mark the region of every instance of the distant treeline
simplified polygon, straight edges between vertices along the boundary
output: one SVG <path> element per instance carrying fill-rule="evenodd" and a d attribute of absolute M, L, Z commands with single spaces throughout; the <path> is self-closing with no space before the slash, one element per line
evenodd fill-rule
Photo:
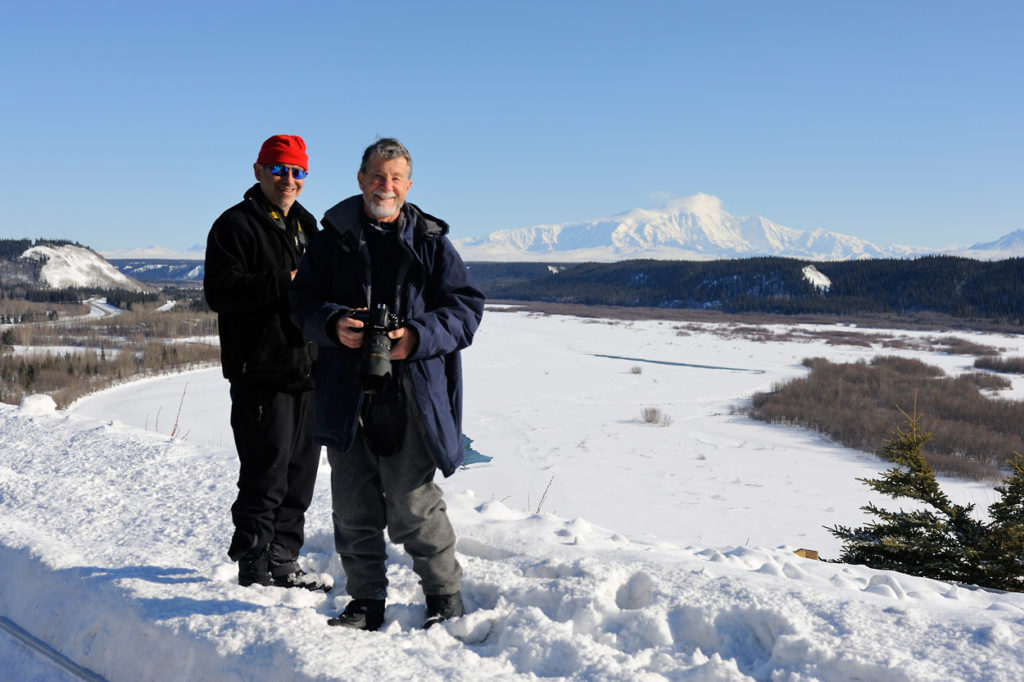
<path fill-rule="evenodd" d="M 51 246 L 62 246 L 67 245 L 82 246 L 74 241 L 58 239 L 29 239 L 0 239 L 0 260 L 12 260 L 20 257 L 25 251 L 34 246 L 46 245 Z"/>
<path fill-rule="evenodd" d="M 637 260 L 612 263 L 469 263 L 470 269 L 488 298 L 600 305 L 711 309 L 734 313 L 743 312 L 850 315 L 861 313 L 908 313 L 935 312 L 961 318 L 980 318 L 1024 325 L 1024 258 L 989 262 L 950 256 L 932 256 L 909 260 L 889 259 L 817 262 L 771 257 L 707 261 L 671 261 Z M 806 265 L 812 265 L 832 282 L 828 289 L 817 288 L 802 274 Z"/>
<path fill-rule="evenodd" d="M 49 303 L 74 303 L 84 301 L 90 298 L 103 297 L 109 304 L 125 310 L 131 310 L 135 303 L 153 303 L 164 297 L 160 294 L 129 291 L 122 289 L 107 289 L 92 287 L 73 287 L 58 289 L 27 289 L 21 292 L 12 290 L 0 289 L 0 298 L 21 298 L 27 301 Z"/>

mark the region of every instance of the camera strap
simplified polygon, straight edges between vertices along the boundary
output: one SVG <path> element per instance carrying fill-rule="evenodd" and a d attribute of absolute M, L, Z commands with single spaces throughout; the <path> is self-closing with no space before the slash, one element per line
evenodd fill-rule
<path fill-rule="evenodd" d="M 402 251 L 404 257 L 401 261 L 396 275 L 394 309 L 396 315 L 401 315 L 402 293 L 407 272 L 409 267 L 410 257 Z"/>
<path fill-rule="evenodd" d="M 398 253 L 403 254 L 399 261 L 395 279 L 394 304 L 391 310 L 395 315 L 401 315 L 402 294 L 411 258 L 401 243 L 400 233 L 396 227 L 394 231 L 395 237 L 399 242 Z M 367 304 L 367 309 L 372 309 L 372 269 L 371 258 L 365 234 L 365 229 L 379 229 L 371 222 L 360 231 L 359 248 L 363 264 Z"/>
<path fill-rule="evenodd" d="M 271 222 L 275 225 L 288 237 L 293 241 L 299 257 L 301 258 L 309 244 L 309 238 L 302 226 L 300 220 L 296 217 L 293 222 L 295 229 L 290 231 L 285 218 L 279 211 L 279 210 L 264 199 L 253 197 L 253 202 L 257 207 L 257 209 L 263 212 Z"/>

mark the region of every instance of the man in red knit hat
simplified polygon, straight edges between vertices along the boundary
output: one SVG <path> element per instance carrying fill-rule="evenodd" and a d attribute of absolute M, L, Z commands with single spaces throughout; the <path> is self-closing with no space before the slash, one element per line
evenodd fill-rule
<path fill-rule="evenodd" d="M 240 463 L 238 495 L 231 509 L 235 530 L 227 555 L 238 564 L 239 583 L 328 590 L 332 587 L 299 567 L 298 556 L 304 541 L 304 516 L 312 498 L 321 449 L 312 443 L 313 399 L 311 368 L 316 349 L 290 321 L 287 291 L 304 252 L 318 229 L 315 218 L 297 202 L 309 170 L 305 141 L 296 135 L 274 135 L 264 142 L 253 167 L 257 183 L 244 193 L 243 200 L 225 211 L 212 225 L 207 241 L 204 286 L 208 304 L 218 315 L 223 375 L 230 381 L 231 423 Z"/>

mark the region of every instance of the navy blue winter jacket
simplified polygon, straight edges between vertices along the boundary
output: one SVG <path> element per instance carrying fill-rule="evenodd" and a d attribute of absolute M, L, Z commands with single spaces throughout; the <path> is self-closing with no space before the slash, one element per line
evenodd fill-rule
<path fill-rule="evenodd" d="M 393 370 L 407 397 L 413 399 L 423 439 L 444 476 L 449 476 L 463 463 L 462 427 L 462 390 L 460 350 L 469 346 L 483 314 L 484 297 L 451 242 L 447 239 L 448 225 L 407 202 L 403 207 L 406 220 L 399 239 L 404 254 L 409 260 L 401 291 L 399 316 L 418 334 L 418 345 L 408 359 L 394 363 Z M 358 376 L 363 352 L 343 346 L 337 339 L 332 318 L 369 305 L 365 256 L 360 246 L 364 198 L 356 194 L 328 210 L 321 222 L 323 228 L 306 254 L 289 291 L 293 322 L 320 348 L 315 370 L 316 412 L 313 441 L 345 452 L 353 445 L 364 397 Z"/>

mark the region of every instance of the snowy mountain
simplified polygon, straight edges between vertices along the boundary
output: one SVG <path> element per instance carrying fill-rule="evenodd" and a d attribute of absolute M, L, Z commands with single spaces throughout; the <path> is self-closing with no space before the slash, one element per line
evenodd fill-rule
<path fill-rule="evenodd" d="M 184 260 L 203 261 L 205 257 L 205 244 L 195 244 L 181 252 L 159 245 L 103 251 L 99 252 L 108 260 Z"/>
<path fill-rule="evenodd" d="M 881 247 L 859 238 L 819 229 L 804 231 L 783 226 L 761 216 L 737 217 L 725 211 L 719 198 L 708 194 L 699 194 L 672 200 L 654 209 L 637 209 L 612 217 L 586 221 L 495 231 L 485 237 L 454 240 L 461 254 L 466 261 L 517 261 L 606 262 L 630 259 L 704 260 L 766 256 L 779 256 L 818 261 L 910 257 L 940 252 L 922 247 L 892 245 Z M 999 259 L 1024 254 L 1024 244 L 1018 243 L 1015 252 L 1000 252 Z"/>
<path fill-rule="evenodd" d="M 111 264 L 125 274 L 140 281 L 155 284 L 170 282 L 202 282 L 204 275 L 206 263 L 202 260 L 188 259 L 140 258 L 110 259 Z"/>
<path fill-rule="evenodd" d="M 38 284 L 55 289 L 79 287 L 84 288 L 119 289 L 136 292 L 145 292 L 150 291 L 149 287 L 125 275 L 93 250 L 84 247 L 68 244 L 59 246 L 47 245 L 35 245 L 20 255 L 21 260 L 41 262 L 38 278 Z"/>
<path fill-rule="evenodd" d="M 983 243 L 977 243 L 965 249 L 955 252 L 956 255 L 982 260 L 998 260 L 1014 256 L 1019 257 L 1024 257 L 1024 228 L 1010 233 L 994 241 Z"/>
<path fill-rule="evenodd" d="M 805 231 L 787 227 L 761 216 L 735 217 L 723 209 L 720 198 L 704 193 L 669 201 L 656 208 L 639 208 L 608 218 L 558 224 L 545 224 L 493 232 L 485 236 L 453 240 L 464 260 L 499 262 L 612 262 L 634 259 L 678 260 L 708 260 L 776 256 L 818 261 L 835 261 L 878 258 L 910 258 L 935 254 L 966 257 L 981 260 L 1001 260 L 1024 256 L 1024 230 L 1018 230 L 995 241 L 966 247 L 954 246 L 938 249 L 908 245 L 877 245 L 860 238 L 819 229 Z M 206 246 L 198 243 L 181 252 L 156 245 L 101 252 L 127 275 L 148 282 L 201 281 Z"/>

